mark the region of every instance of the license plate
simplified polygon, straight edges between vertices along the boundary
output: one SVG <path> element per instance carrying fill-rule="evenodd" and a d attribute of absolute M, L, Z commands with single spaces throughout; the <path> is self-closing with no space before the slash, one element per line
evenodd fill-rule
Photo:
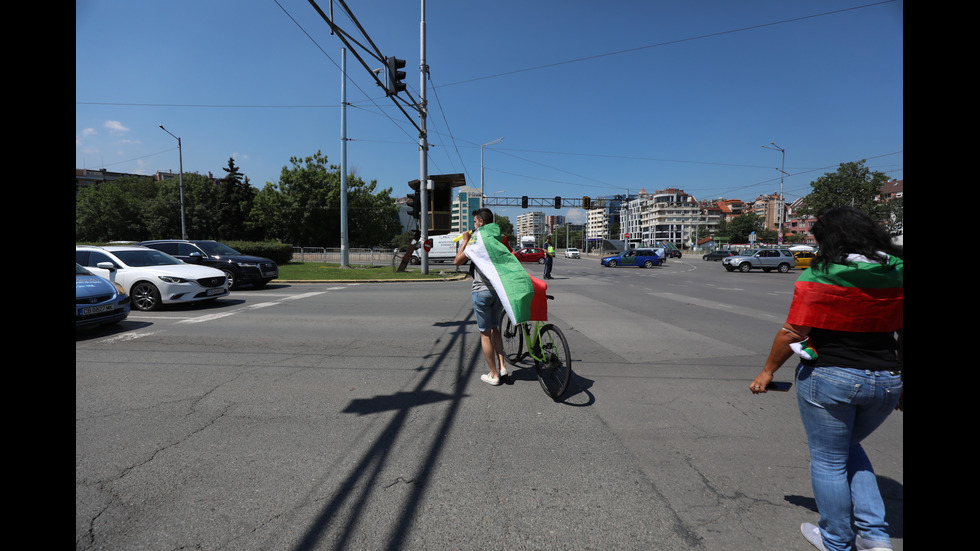
<path fill-rule="evenodd" d="M 207 290 L 206 295 L 209 296 L 224 294 L 225 290 L 224 288 L 213 288 Z"/>
<path fill-rule="evenodd" d="M 115 310 L 115 304 L 110 304 L 108 305 L 103 305 L 94 307 L 86 308 L 81 309 L 81 315 L 85 316 Z"/>

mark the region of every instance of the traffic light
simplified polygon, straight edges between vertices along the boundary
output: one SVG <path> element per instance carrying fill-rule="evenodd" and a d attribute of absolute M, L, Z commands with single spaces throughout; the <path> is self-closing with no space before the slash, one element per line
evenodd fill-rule
<path fill-rule="evenodd" d="M 405 67 L 407 61 L 391 57 L 386 57 L 387 75 L 387 80 L 388 84 L 387 91 L 387 95 L 396 95 L 398 92 L 406 90 L 406 84 L 402 82 L 406 75 L 405 71 L 399 70 Z"/>
<path fill-rule="evenodd" d="M 419 194 L 415 193 L 411 193 L 407 195 L 407 198 L 408 214 L 411 218 L 420 219 L 420 206 Z"/>
<path fill-rule="evenodd" d="M 521 207 L 527 209 L 529 200 L 528 196 L 522 196 L 521 201 Z"/>
<path fill-rule="evenodd" d="M 589 210 L 591 207 L 591 201 L 590 197 L 586 196 L 585 195 L 582 199 L 582 206 L 584 210 Z"/>
<path fill-rule="evenodd" d="M 557 209 L 561 209 L 562 207 L 562 201 L 560 196 L 556 196 L 554 199 L 554 208 Z"/>

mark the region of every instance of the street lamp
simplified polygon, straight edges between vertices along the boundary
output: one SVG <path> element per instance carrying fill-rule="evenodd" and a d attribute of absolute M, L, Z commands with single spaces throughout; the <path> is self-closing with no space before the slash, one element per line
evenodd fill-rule
<path fill-rule="evenodd" d="M 781 202 L 778 223 L 778 241 L 781 246 L 783 238 L 783 222 L 785 207 L 785 202 L 783 194 L 783 179 L 786 173 L 784 169 L 785 167 L 785 150 L 771 141 L 771 146 L 762 145 L 763 148 L 780 151 L 782 155 L 782 162 L 780 170 L 781 174 L 780 183 L 780 202 Z"/>
<path fill-rule="evenodd" d="M 179 156 L 179 179 L 180 201 L 181 225 L 182 239 L 187 239 L 184 200 L 184 193 L 182 163 L 182 150 L 181 139 L 170 132 L 162 125 L 159 125 L 159 127 L 177 140 Z"/>
<path fill-rule="evenodd" d="M 481 145 L 481 202 L 485 201 L 484 174 L 484 166 L 483 162 L 484 158 L 484 148 L 489 145 L 499 143 L 504 140 L 504 137 L 501 137 L 493 141 Z"/>

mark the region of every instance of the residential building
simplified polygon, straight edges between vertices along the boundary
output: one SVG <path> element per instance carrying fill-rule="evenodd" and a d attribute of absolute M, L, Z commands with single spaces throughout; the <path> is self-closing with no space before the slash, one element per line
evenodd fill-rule
<path fill-rule="evenodd" d="M 517 223 L 515 228 L 515 232 L 519 243 L 521 238 L 529 236 L 534 237 L 536 242 L 541 242 L 547 233 L 547 228 L 545 222 L 545 215 L 541 210 L 523 214 L 517 216 Z"/>
<path fill-rule="evenodd" d="M 452 205 L 452 231 L 458 233 L 474 229 L 472 212 L 482 207 L 482 191 L 477 188 L 466 186 L 458 188 L 456 198 Z"/>

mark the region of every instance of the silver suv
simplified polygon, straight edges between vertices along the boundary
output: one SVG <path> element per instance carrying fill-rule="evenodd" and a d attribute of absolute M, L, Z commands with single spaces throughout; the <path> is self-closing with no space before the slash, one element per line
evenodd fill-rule
<path fill-rule="evenodd" d="M 776 269 L 783 274 L 796 266 L 795 256 L 787 249 L 749 249 L 735 256 L 726 257 L 721 261 L 726 270 L 730 272 L 737 269 L 746 273 L 754 268 L 759 268 L 766 272 Z"/>

